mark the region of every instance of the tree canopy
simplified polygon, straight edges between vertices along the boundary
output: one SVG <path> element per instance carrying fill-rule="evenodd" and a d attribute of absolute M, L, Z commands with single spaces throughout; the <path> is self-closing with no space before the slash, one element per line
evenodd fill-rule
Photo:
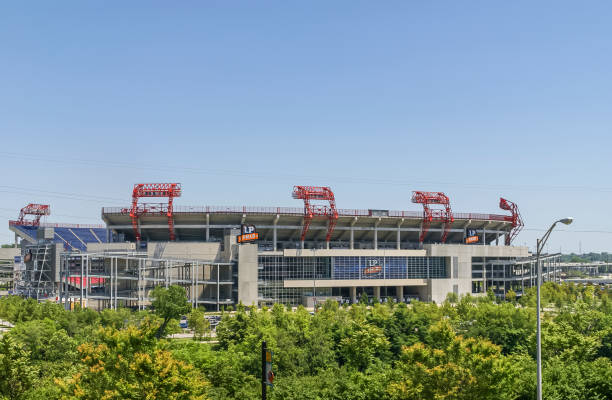
<path fill-rule="evenodd" d="M 189 325 L 199 336 L 205 316 L 201 309 L 191 309 L 182 287 L 156 289 L 153 312 L 122 309 L 98 311 L 83 309 L 68 311 L 56 304 L 11 297 L 0 298 L 0 317 L 16 325 L 0 339 L 0 399 L 226 399 L 260 399 L 260 345 L 264 339 L 273 353 L 274 387 L 269 392 L 269 400 L 307 400 L 486 399 L 533 400 L 535 392 L 535 292 L 530 291 L 518 298 L 505 302 L 493 297 L 451 296 L 442 304 L 414 302 L 409 304 L 366 302 L 341 307 L 334 301 L 324 302 L 313 315 L 304 308 L 290 309 L 280 304 L 259 309 L 238 304 L 235 311 L 223 313 L 215 332 L 217 343 L 164 338 L 166 331 L 180 315 L 188 315 Z M 609 289 L 596 286 L 546 283 L 541 290 L 544 307 L 542 345 L 544 398 L 548 400 L 574 399 L 599 400 L 612 398 L 612 303 Z"/>

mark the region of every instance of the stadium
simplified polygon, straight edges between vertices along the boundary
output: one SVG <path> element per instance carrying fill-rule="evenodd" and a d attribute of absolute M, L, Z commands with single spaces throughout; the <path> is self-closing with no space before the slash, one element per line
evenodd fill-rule
<path fill-rule="evenodd" d="M 416 209 L 409 211 L 337 208 L 334 193 L 330 187 L 295 186 L 291 193 L 297 207 L 250 207 L 183 206 L 174 204 L 183 191 L 179 183 L 134 184 L 130 206 L 102 207 L 101 214 L 103 225 L 45 224 L 39 220 L 50 213 L 50 205 L 30 204 L 22 209 L 18 219 L 8 223 L 20 248 L 14 267 L 14 293 L 26 296 L 65 302 L 67 307 L 76 303 L 97 309 L 123 307 L 143 309 L 149 305 L 149 291 L 157 285 L 182 285 L 192 305 L 214 310 L 240 303 L 259 306 L 278 303 L 311 307 L 330 298 L 342 302 L 355 302 L 364 294 L 379 301 L 408 302 L 414 300 L 442 302 L 449 293 L 483 295 L 489 290 L 502 299 L 510 289 L 520 295 L 536 283 L 535 260 L 526 247 L 511 245 L 523 224 L 517 205 L 505 198 L 500 199 L 498 214 L 453 212 L 449 196 L 441 192 L 414 191 L 411 197 Z M 559 254 L 550 254 L 542 258 L 544 280 L 559 280 Z M 161 203 L 143 202 L 150 198 L 164 199 Z"/>

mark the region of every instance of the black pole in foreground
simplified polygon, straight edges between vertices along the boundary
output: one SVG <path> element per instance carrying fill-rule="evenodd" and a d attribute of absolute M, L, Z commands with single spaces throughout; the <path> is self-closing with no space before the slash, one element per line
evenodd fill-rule
<path fill-rule="evenodd" d="M 266 370 L 266 358 L 267 348 L 266 341 L 262 341 L 261 353 L 262 371 L 261 385 L 262 387 L 262 400 L 266 400 L 267 394 Z"/>

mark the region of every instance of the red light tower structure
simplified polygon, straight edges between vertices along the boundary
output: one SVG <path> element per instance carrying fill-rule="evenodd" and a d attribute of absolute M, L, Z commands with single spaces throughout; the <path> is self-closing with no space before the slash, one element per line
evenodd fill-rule
<path fill-rule="evenodd" d="M 504 210 L 510 211 L 513 215 L 504 217 L 505 221 L 511 222 L 512 226 L 512 230 L 506 236 L 505 241 L 505 245 L 509 246 L 514 239 L 524 227 L 524 223 L 521 216 L 517 205 L 513 202 L 506 199 L 500 197 L 499 207 Z"/>
<path fill-rule="evenodd" d="M 443 234 L 442 232 L 441 242 L 445 244 L 450 228 L 450 227 L 454 220 L 448 196 L 441 192 L 435 192 L 413 191 L 412 202 L 424 205 L 423 206 L 423 223 L 419 240 L 420 243 L 423 243 L 432 221 L 440 221 L 444 223 Z M 442 205 L 445 209 L 431 209 L 429 205 Z"/>
<path fill-rule="evenodd" d="M 141 236 L 138 225 L 138 217 L 141 215 L 166 215 L 168 219 L 169 235 L 171 241 L 175 240 L 173 213 L 173 198 L 181 196 L 181 187 L 180 183 L 149 183 L 145 184 L 135 184 L 133 189 L 132 202 L 132 206 L 130 210 L 130 215 L 135 236 L 137 241 L 141 241 Z M 138 206 L 138 200 L 141 198 L 150 198 L 153 197 L 168 197 L 168 203 L 150 204 L 149 203 Z"/>
<path fill-rule="evenodd" d="M 329 187 L 301 186 L 294 186 L 292 196 L 295 199 L 304 199 L 304 224 L 301 236 L 301 241 L 304 241 L 313 217 L 326 217 L 329 221 L 326 238 L 326 241 L 329 242 L 337 222 L 338 214 L 336 207 L 334 194 Z M 312 204 L 312 201 L 328 201 L 329 205 Z"/>
<path fill-rule="evenodd" d="M 26 206 L 20 210 L 20 214 L 17 223 L 19 225 L 24 225 L 39 226 L 41 217 L 50 215 L 50 206 L 48 205 L 30 203 Z M 28 215 L 31 215 L 35 217 L 31 220 L 27 220 L 24 218 Z"/>

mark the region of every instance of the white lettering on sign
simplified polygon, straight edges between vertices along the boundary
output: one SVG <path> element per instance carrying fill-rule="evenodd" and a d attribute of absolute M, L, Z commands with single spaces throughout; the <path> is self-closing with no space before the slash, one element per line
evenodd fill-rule
<path fill-rule="evenodd" d="M 254 225 L 242 225 L 241 228 L 242 234 L 248 234 L 255 233 L 256 228 L 255 227 Z"/>

